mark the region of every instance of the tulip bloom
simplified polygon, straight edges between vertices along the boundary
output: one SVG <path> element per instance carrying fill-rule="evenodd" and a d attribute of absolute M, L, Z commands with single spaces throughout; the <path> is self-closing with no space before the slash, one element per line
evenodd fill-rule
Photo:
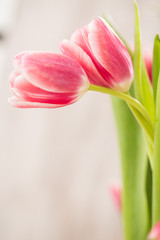
<path fill-rule="evenodd" d="M 132 82 L 133 78 L 133 70 L 132 61 L 128 51 L 126 47 L 118 37 L 111 27 L 109 26 L 105 20 L 101 18 L 97 18 L 91 22 L 88 26 L 83 27 L 83 28 L 76 31 L 71 37 L 71 41 L 63 40 L 60 44 L 60 48 L 62 53 L 75 59 L 79 62 L 85 71 L 88 77 L 91 84 L 93 84 L 110 88 L 120 91 L 128 91 Z"/>
<path fill-rule="evenodd" d="M 40 52 L 25 52 L 16 56 L 14 60 L 14 65 L 15 69 L 11 75 L 10 80 L 11 88 L 15 96 L 9 99 L 10 103 L 15 107 L 28 108 L 53 108 L 65 106 L 75 102 L 87 91 L 89 86 L 89 82 L 87 77 L 84 71 L 80 65 L 75 60 L 68 57 L 60 54 Z"/>
<path fill-rule="evenodd" d="M 148 239 L 153 239 L 160 240 L 160 222 L 158 222 L 152 229 L 149 234 L 148 237 Z"/>

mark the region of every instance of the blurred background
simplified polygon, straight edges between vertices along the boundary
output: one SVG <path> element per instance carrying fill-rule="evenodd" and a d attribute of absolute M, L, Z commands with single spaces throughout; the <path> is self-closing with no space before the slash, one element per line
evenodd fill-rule
<path fill-rule="evenodd" d="M 132 44 L 134 37 L 134 8 L 132 0 L 13 0 L 0 0 L 0 239 L 5 240 L 109 240 L 122 240 L 121 217 L 115 206 L 109 190 L 111 183 L 121 183 L 119 154 L 111 103 L 109 96 L 97 93 L 88 93 L 75 104 L 65 108 L 55 109 L 14 109 L 8 103 L 8 99 L 12 94 L 9 89 L 8 77 L 13 68 L 12 59 L 18 53 L 25 50 L 50 51 L 59 52 L 58 42 L 64 38 L 69 39 L 72 33 L 78 28 L 89 23 L 95 17 L 105 14 L 111 18 L 113 23 L 124 37 Z M 141 18 L 143 45 L 151 48 L 155 34 L 160 31 L 160 5 L 158 0 L 141 0 L 139 3 Z"/>

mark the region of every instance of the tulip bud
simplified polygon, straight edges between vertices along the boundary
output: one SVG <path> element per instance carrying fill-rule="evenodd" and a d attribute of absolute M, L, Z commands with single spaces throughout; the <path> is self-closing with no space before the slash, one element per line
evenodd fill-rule
<path fill-rule="evenodd" d="M 16 56 L 14 60 L 14 65 L 15 69 L 10 76 L 10 80 L 11 88 L 15 96 L 9 99 L 9 101 L 13 106 L 23 108 L 53 108 L 65 106 L 73 103 L 79 99 L 88 89 L 89 85 L 88 79 L 84 71 L 80 65 L 75 60 L 63 55 L 59 54 L 43 52 L 25 52 Z"/>
<path fill-rule="evenodd" d="M 133 78 L 133 70 L 132 61 L 129 53 L 126 47 L 118 37 L 111 27 L 109 26 L 105 20 L 101 18 L 98 18 L 94 20 L 88 25 L 76 31 L 72 36 L 71 41 L 63 40 L 60 44 L 60 48 L 62 53 L 75 59 L 79 62 L 85 71 L 88 77 L 89 81 L 93 84 L 110 88 L 120 91 L 128 91 L 132 82 Z"/>

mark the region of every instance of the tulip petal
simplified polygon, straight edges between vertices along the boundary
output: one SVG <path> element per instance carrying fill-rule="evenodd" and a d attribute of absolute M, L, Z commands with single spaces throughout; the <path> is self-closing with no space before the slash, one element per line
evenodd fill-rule
<path fill-rule="evenodd" d="M 144 55 L 144 60 L 147 70 L 148 75 L 151 82 L 152 84 L 152 65 L 153 59 L 152 52 L 154 51 L 149 51 L 145 50 L 147 51 L 144 51 L 143 57 Z"/>
<path fill-rule="evenodd" d="M 88 26 L 84 26 L 83 28 L 77 30 L 72 34 L 71 38 L 71 42 L 75 43 L 77 45 L 81 48 L 86 52 L 86 54 L 90 55 L 90 50 L 91 50 L 89 45 L 88 42 Z"/>
<path fill-rule="evenodd" d="M 71 57 L 80 63 L 80 64 L 86 73 L 91 84 L 93 84 L 97 85 L 97 84 L 102 86 L 106 86 L 107 84 L 106 82 L 99 73 L 95 67 L 91 59 L 82 48 L 77 45 L 73 42 L 71 42 L 67 40 L 63 40 L 60 44 L 60 48 L 62 53 L 70 57 Z"/>
<path fill-rule="evenodd" d="M 12 89 L 13 85 L 14 87 L 14 82 L 17 76 L 18 78 L 18 76 L 22 74 L 20 73 L 15 70 L 15 71 L 12 72 L 9 77 L 9 81 Z"/>
<path fill-rule="evenodd" d="M 119 211 L 123 210 L 122 209 L 122 190 L 121 186 L 115 185 L 111 185 L 110 189 L 111 193 L 112 196 L 116 206 Z"/>
<path fill-rule="evenodd" d="M 160 240 L 160 222 L 158 222 L 151 230 L 148 236 L 148 239 L 153 239 Z"/>
<path fill-rule="evenodd" d="M 8 100 L 11 105 L 18 108 L 57 108 L 62 107 L 67 105 L 53 104 L 49 104 L 36 102 L 32 102 L 22 101 L 14 96 L 10 98 L 8 99 L 10 100 Z"/>
<path fill-rule="evenodd" d="M 23 76 L 24 75 L 20 75 L 15 79 L 14 84 L 12 87 L 12 90 L 17 97 L 22 100 L 29 102 L 36 102 L 54 104 L 62 104 L 62 105 L 71 103 L 79 97 L 80 96 L 76 94 L 78 93 L 71 92 L 63 93 L 57 93 L 46 91 L 35 86 L 26 80 Z"/>
<path fill-rule="evenodd" d="M 126 88 L 125 90 L 127 90 L 131 83 L 131 81 L 133 77 L 133 70 L 131 58 L 125 46 L 111 28 L 105 21 L 100 18 L 93 20 L 89 25 L 89 29 L 88 40 L 91 48 L 96 58 L 103 67 L 113 76 L 114 76 L 114 81 L 110 84 L 117 86 L 120 82 L 124 81 L 122 86 L 124 88 L 125 87 L 125 83 L 124 82 L 126 82 Z"/>
<path fill-rule="evenodd" d="M 15 56 L 13 63 L 14 67 L 17 72 L 21 72 L 21 68 L 23 57 L 28 54 L 32 52 L 30 51 L 26 52 L 28 51 L 24 52 L 26 51 L 22 52 Z"/>
<path fill-rule="evenodd" d="M 75 60 L 61 54 L 47 53 L 37 52 L 39 53 L 36 53 L 28 54 L 23 57 L 22 66 L 22 73 L 25 78 L 30 82 L 36 86 L 43 89 L 48 91 L 61 92 L 74 92 L 79 91 L 79 90 L 84 84 L 86 88 L 86 82 L 88 82 L 86 75 L 84 71 L 80 65 Z"/>
<path fill-rule="evenodd" d="M 104 79 L 103 84 L 101 84 L 102 80 L 101 79 L 101 83 L 100 81 L 99 83 L 97 79 L 98 85 L 100 85 L 111 88 L 115 85 L 112 83 L 113 77 L 108 71 L 108 70 L 103 67 L 98 61 L 92 50 L 90 45 L 89 42 L 88 38 L 89 34 L 88 26 L 83 27 L 83 28 L 76 31 L 74 32 L 76 33 L 72 34 L 71 41 L 77 45 L 83 50 L 84 50 L 87 55 L 89 56 L 93 63 L 95 67 L 103 79 Z M 116 90 L 116 85 L 115 88 Z"/>

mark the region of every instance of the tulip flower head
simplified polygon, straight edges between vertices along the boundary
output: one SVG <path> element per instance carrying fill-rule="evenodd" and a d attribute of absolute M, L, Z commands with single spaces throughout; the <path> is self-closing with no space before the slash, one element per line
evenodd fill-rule
<path fill-rule="evenodd" d="M 62 53 L 75 59 L 79 62 L 84 69 L 88 77 L 91 84 L 93 84 L 110 88 L 120 91 L 128 91 L 132 82 L 133 78 L 133 70 L 132 61 L 129 53 L 126 47 L 118 37 L 111 27 L 109 26 L 105 20 L 99 17 L 91 22 L 89 25 L 82 28 L 76 31 L 71 37 L 71 41 L 63 40 L 60 44 L 60 48 Z"/>
<path fill-rule="evenodd" d="M 16 56 L 14 60 L 14 65 L 15 69 L 10 76 L 10 80 L 11 88 L 15 96 L 9 99 L 10 103 L 15 107 L 28 108 L 40 108 L 53 108 L 65 106 L 75 102 L 87 91 L 89 86 L 89 82 L 87 77 L 84 71 L 80 65 L 75 60 L 68 57 L 60 54 L 41 52 L 25 52 Z"/>

